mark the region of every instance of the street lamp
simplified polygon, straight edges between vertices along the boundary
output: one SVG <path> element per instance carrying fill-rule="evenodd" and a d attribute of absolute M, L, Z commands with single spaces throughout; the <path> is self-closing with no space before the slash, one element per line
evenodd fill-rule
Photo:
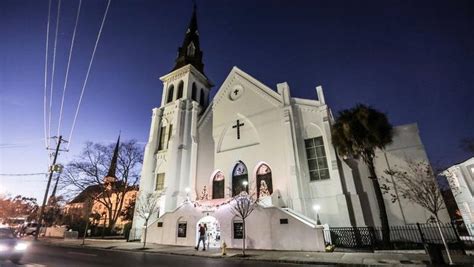
<path fill-rule="evenodd" d="M 313 209 L 316 213 L 317 223 L 317 225 L 321 225 L 321 222 L 319 216 L 320 205 L 316 204 L 314 206 L 313 204 Z"/>
<path fill-rule="evenodd" d="M 248 194 L 248 181 L 243 181 L 242 183 L 245 188 L 245 190 Z"/>

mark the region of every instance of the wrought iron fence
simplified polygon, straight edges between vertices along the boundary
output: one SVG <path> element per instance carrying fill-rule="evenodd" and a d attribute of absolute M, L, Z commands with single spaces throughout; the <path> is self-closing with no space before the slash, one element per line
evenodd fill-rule
<path fill-rule="evenodd" d="M 446 242 L 451 250 L 458 250 L 464 253 L 465 249 L 474 249 L 474 238 L 469 236 L 460 236 L 456 226 L 452 224 L 443 224 L 438 228 L 437 224 L 433 223 L 426 224 L 417 224 L 398 226 L 391 226 L 389 230 L 390 234 L 390 242 L 388 248 L 382 241 L 382 231 L 381 227 L 332 227 L 325 231 L 325 239 L 326 243 L 334 245 L 339 248 L 362 249 L 372 250 L 377 249 L 423 249 L 425 244 L 443 244 L 440 229 Z"/>

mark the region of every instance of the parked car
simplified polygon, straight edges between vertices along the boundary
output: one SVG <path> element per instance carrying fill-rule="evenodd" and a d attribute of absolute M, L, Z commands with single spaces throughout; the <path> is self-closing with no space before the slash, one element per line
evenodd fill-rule
<path fill-rule="evenodd" d="M 15 236 L 13 231 L 9 228 L 0 228 L 0 260 L 9 260 L 16 264 L 18 264 L 23 256 L 28 246 L 26 242 L 20 240 Z"/>
<path fill-rule="evenodd" d="M 35 235 L 37 229 L 38 223 L 32 222 L 30 222 L 23 225 L 23 229 L 19 232 L 23 235 Z M 41 234 L 43 230 L 44 232 L 44 229 L 41 229 L 45 226 L 44 225 L 40 228 L 40 232 Z"/>

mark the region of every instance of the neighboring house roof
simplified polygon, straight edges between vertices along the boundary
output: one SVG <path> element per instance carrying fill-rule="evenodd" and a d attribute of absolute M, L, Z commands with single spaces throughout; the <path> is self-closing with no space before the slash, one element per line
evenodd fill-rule
<path fill-rule="evenodd" d="M 93 185 L 89 186 L 85 189 L 71 201 L 67 204 L 81 203 L 85 202 L 88 198 L 91 198 L 91 196 L 95 196 L 103 193 L 102 186 L 103 185 Z M 126 192 L 134 191 L 138 191 L 139 189 L 138 185 L 133 185 L 135 186 L 128 186 Z M 115 184 L 120 186 L 124 183 L 121 181 L 119 181 Z M 117 192 L 118 191 L 114 188 L 116 190 L 108 191 L 106 192 L 111 192 L 112 194 Z"/>
<path fill-rule="evenodd" d="M 101 193 L 102 191 L 102 186 L 100 185 L 93 185 L 89 186 L 85 189 L 71 201 L 67 204 L 79 203 L 82 203 L 86 201 L 92 195 L 96 195 Z"/>

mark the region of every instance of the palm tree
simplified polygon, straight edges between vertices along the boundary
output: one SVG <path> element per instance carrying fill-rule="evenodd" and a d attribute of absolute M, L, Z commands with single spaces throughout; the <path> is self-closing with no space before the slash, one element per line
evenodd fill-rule
<path fill-rule="evenodd" d="M 358 104 L 353 108 L 341 111 L 332 128 L 332 140 L 334 145 L 339 153 L 344 156 L 349 156 L 355 158 L 361 158 L 366 164 L 369 170 L 370 178 L 372 182 L 377 200 L 382 228 L 382 237 L 384 245 L 388 245 L 390 241 L 389 225 L 385 206 L 381 188 L 376 173 L 374 163 L 375 149 L 383 149 L 392 142 L 393 133 L 392 126 L 389 122 L 385 114 L 378 111 L 368 106 Z"/>

